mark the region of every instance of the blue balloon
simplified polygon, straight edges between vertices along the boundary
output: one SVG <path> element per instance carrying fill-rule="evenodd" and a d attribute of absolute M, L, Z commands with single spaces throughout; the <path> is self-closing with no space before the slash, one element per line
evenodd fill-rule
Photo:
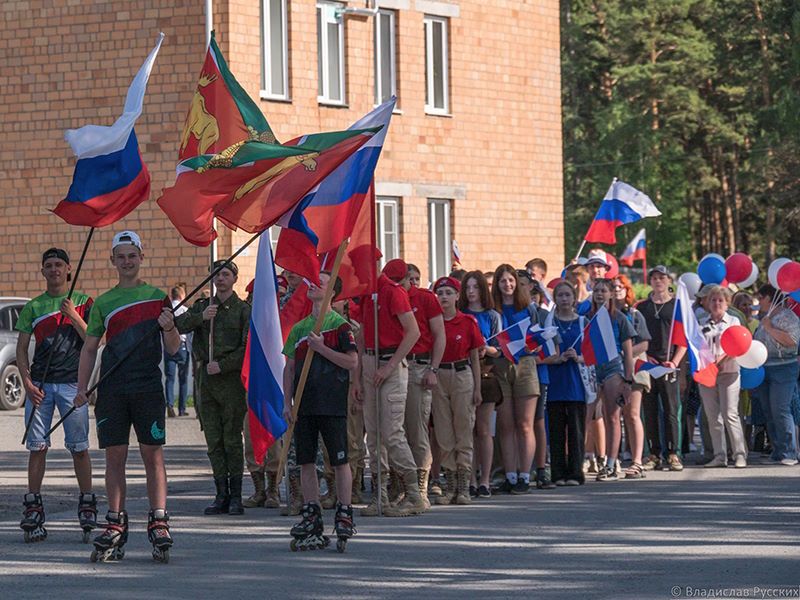
<path fill-rule="evenodd" d="M 700 262 L 697 269 L 698 276 L 705 285 L 714 284 L 720 284 L 725 279 L 726 273 L 726 269 L 723 261 L 713 256 L 705 256 Z"/>
<path fill-rule="evenodd" d="M 741 388 L 747 390 L 756 388 L 764 381 L 765 375 L 765 371 L 763 366 L 759 366 L 758 368 L 754 369 L 741 368 L 740 372 L 741 374 Z"/>
<path fill-rule="evenodd" d="M 800 303 L 800 289 L 796 291 L 789 294 L 789 296 L 794 300 L 799 303 Z"/>

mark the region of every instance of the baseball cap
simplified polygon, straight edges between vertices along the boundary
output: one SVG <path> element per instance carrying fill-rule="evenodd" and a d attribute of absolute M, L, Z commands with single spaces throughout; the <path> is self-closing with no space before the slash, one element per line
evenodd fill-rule
<path fill-rule="evenodd" d="M 397 258 L 391 260 L 386 263 L 381 272 L 390 279 L 397 281 L 401 280 L 406 276 L 408 268 L 406 263 L 401 259 Z"/>
<path fill-rule="evenodd" d="M 130 244 L 136 246 L 141 252 L 142 248 L 139 236 L 134 231 L 126 230 L 116 234 L 113 239 L 112 246 L 112 252 L 118 245 Z"/>
<path fill-rule="evenodd" d="M 70 263 L 69 257 L 66 251 L 60 248 L 52 247 L 43 253 L 42 258 L 42 264 L 43 266 L 47 259 L 56 258 L 60 259 L 67 264 L 71 264 Z"/>
<path fill-rule="evenodd" d="M 589 253 L 585 265 L 596 264 L 603 264 L 606 268 L 610 268 L 610 263 L 607 256 L 606 252 L 600 249 L 592 249 Z"/>
<path fill-rule="evenodd" d="M 652 276 L 655 272 L 671 278 L 671 275 L 668 269 L 663 265 L 658 265 L 649 270 L 648 276 Z"/>
<path fill-rule="evenodd" d="M 447 276 L 438 279 L 435 283 L 433 288 L 434 292 L 443 287 L 450 287 L 454 288 L 458 292 L 460 292 L 461 286 L 460 282 L 456 278 Z"/>

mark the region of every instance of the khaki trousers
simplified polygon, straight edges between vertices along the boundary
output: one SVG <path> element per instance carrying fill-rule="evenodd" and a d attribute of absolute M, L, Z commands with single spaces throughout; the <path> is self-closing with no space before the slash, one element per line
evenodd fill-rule
<path fill-rule="evenodd" d="M 731 373 L 725 372 L 718 374 L 716 384 L 712 389 L 703 385 L 698 385 L 702 401 L 703 411 L 707 413 L 709 429 L 715 457 L 727 458 L 725 430 L 727 428 L 731 444 L 731 452 L 734 457 L 741 456 L 747 458 L 747 451 L 738 411 L 741 379 L 739 373 Z"/>
<path fill-rule="evenodd" d="M 437 442 L 440 449 L 441 463 L 444 469 L 455 470 L 459 467 L 472 469 L 473 436 L 476 408 L 473 401 L 474 381 L 472 371 L 468 366 L 465 370 L 439 369 L 437 386 L 433 391 L 433 415 Z"/>
<path fill-rule="evenodd" d="M 249 416 L 247 413 L 244 418 L 244 424 L 243 428 L 244 434 L 244 454 L 248 472 L 252 474 L 255 473 L 276 472 L 279 466 L 281 445 L 279 440 L 271 445 L 267 451 L 262 464 L 258 464 L 253 449 L 249 428 Z"/>
<path fill-rule="evenodd" d="M 404 423 L 407 439 L 416 464 L 419 469 L 429 470 L 432 463 L 432 457 L 428 432 L 428 425 L 431 412 L 432 400 L 432 390 L 423 387 L 422 380 L 429 365 L 411 361 L 408 367 L 408 385 Z"/>

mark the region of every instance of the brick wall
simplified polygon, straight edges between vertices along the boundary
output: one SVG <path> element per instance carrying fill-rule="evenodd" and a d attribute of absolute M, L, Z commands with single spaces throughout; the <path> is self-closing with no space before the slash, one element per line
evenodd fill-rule
<path fill-rule="evenodd" d="M 86 231 L 67 225 L 48 211 L 67 193 L 75 161 L 63 137 L 64 130 L 90 123 L 110 125 L 121 112 L 128 84 L 162 31 L 167 35 L 152 73 L 136 133 L 152 179 L 151 199 L 119 224 L 96 232 L 79 287 L 95 295 L 116 281 L 107 259 L 113 231 L 128 227 L 141 233 L 145 247 L 144 279 L 165 288 L 177 281 L 197 282 L 207 268 L 208 250 L 195 248 L 183 241 L 154 202 L 163 186 L 172 184 L 180 132 L 204 55 L 204 3 L 198 0 L 134 0 L 119 2 L 6 1 L 0 9 L 5 44 L 1 45 L 2 126 L 6 139 L 0 150 L 0 245 L 7 257 L 0 263 L 1 295 L 33 295 L 43 288 L 37 266 L 42 250 L 55 243 L 66 247 L 77 262 Z M 411 184 L 411 195 L 401 198 L 401 255 L 427 272 L 427 195 L 433 185 L 460 190 L 452 205 L 452 230 L 467 268 L 492 269 L 502 261 L 520 266 L 536 255 L 546 259 L 554 274 L 563 263 L 563 219 L 558 2 L 461 1 L 449 27 L 450 117 L 426 115 L 423 16 L 421 9 L 444 3 L 408 1 L 397 16 L 398 106 L 376 176 L 377 181 Z M 373 107 L 373 19 L 348 15 L 345 27 L 347 108 L 324 106 L 317 103 L 317 50 L 315 5 L 311 0 L 289 1 L 289 103 L 260 100 L 260 29 L 258 0 L 214 0 L 214 23 L 219 44 L 241 84 L 261 107 L 280 141 L 304 133 L 345 128 Z M 223 256 L 239 247 L 250 236 L 221 229 L 218 255 Z M 255 249 L 240 259 L 240 291 L 253 274 Z"/>

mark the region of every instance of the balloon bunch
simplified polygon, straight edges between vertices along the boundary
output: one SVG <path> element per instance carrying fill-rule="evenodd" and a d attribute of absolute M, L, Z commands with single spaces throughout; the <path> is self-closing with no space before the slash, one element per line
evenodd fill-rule
<path fill-rule="evenodd" d="M 734 358 L 741 368 L 741 384 L 743 389 L 751 389 L 760 385 L 764 378 L 764 364 L 767 358 L 767 347 L 761 342 L 753 339 L 750 331 L 746 326 L 736 325 L 728 328 L 723 332 L 719 342 L 725 354 Z"/>

